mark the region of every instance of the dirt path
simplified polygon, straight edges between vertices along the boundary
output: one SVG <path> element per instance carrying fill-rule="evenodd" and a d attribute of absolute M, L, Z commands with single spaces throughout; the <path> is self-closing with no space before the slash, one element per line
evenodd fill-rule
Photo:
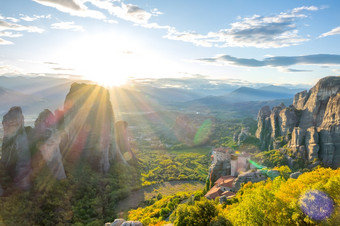
<path fill-rule="evenodd" d="M 200 181 L 169 181 L 171 182 L 166 182 L 159 184 L 149 186 L 133 192 L 125 199 L 121 200 L 117 204 L 117 212 L 128 211 L 126 210 L 137 208 L 140 203 L 146 200 L 148 200 L 160 193 L 164 196 L 173 195 L 179 192 L 192 192 L 198 190 L 202 190 L 204 187 L 204 183 Z"/>

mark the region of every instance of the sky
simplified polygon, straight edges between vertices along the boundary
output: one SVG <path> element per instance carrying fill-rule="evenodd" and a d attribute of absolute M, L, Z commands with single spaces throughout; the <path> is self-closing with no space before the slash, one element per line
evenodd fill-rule
<path fill-rule="evenodd" d="M 340 1 L 336 0 L 227 0 L 161 0 L 0 0 L 0 76 L 46 76 L 80 78 L 89 79 L 105 85 L 121 85 L 129 79 L 198 77 L 200 78 L 239 81 L 246 81 L 254 83 L 289 84 L 313 84 L 322 77 L 340 75 Z"/>

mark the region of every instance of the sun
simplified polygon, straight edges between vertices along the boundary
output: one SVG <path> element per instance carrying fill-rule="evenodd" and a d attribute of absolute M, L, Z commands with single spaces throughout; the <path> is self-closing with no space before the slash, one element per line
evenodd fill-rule
<path fill-rule="evenodd" d="M 149 40 L 143 40 L 139 37 L 132 37 L 118 33 L 106 33 L 89 35 L 89 34 L 76 38 L 68 43 L 58 54 L 59 61 L 71 68 L 75 68 L 74 72 L 84 77 L 84 79 L 93 81 L 104 86 L 120 86 L 125 84 L 132 78 L 158 78 L 159 76 L 172 75 L 178 70 L 178 67 L 165 57 L 164 53 L 159 52 L 159 50 L 154 50 Z"/>
<path fill-rule="evenodd" d="M 102 77 L 95 77 L 97 78 L 89 77 L 85 77 L 85 79 L 90 80 L 98 84 L 99 85 L 106 87 L 114 87 L 126 85 L 128 81 L 128 78 L 124 77 L 115 76 L 114 78 L 109 78 L 104 76 Z"/>
<path fill-rule="evenodd" d="M 84 77 L 84 79 L 93 81 L 101 85 L 108 86 L 119 86 L 123 85 L 127 82 L 129 77 L 133 76 L 136 72 L 137 68 L 142 71 L 145 69 L 141 62 L 143 57 L 142 55 L 143 51 L 138 41 L 129 37 L 124 36 L 111 33 L 101 34 L 87 35 L 76 39 L 71 42 L 69 42 L 65 48 L 59 52 L 59 61 L 64 62 L 70 67 L 75 68 L 74 72 Z"/>

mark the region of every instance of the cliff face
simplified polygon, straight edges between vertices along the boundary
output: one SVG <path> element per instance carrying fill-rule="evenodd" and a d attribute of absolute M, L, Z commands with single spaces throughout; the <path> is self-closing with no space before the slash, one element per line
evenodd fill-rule
<path fill-rule="evenodd" d="M 25 130 L 24 123 L 24 117 L 22 111 L 20 107 L 13 107 L 4 115 L 2 123 L 4 130 L 4 137 L 2 146 L 2 150 L 1 163 L 3 164 L 7 174 L 12 178 L 14 183 L 16 187 L 26 190 L 30 188 L 29 176 L 31 171 L 31 157 L 29 147 L 29 142 L 27 134 Z"/>
<path fill-rule="evenodd" d="M 259 111 L 258 118 L 258 129 L 255 136 L 261 140 L 261 149 L 263 150 L 282 147 L 285 144 L 294 151 L 299 153 L 311 162 L 316 159 L 321 160 L 325 166 L 340 167 L 340 77 L 327 77 L 322 79 L 312 88 L 308 91 L 299 92 L 295 95 L 293 104 L 285 109 L 281 106 L 274 108 L 269 114 L 269 107 L 264 107 Z"/>
<path fill-rule="evenodd" d="M 0 164 L 0 174 L 4 173 L 9 176 L 17 188 L 26 190 L 30 188 L 31 184 L 31 179 L 38 175 L 43 171 L 58 180 L 66 178 L 66 175 L 63 162 L 64 159 L 72 164 L 79 160 L 86 162 L 99 172 L 106 173 L 110 167 L 110 161 L 118 155 L 125 163 L 125 160 L 121 154 L 120 149 L 130 154 L 129 156 L 135 158 L 131 150 L 127 137 L 127 123 L 123 122 L 116 125 L 119 133 L 117 138 L 118 144 L 116 148 L 114 132 L 114 117 L 111 103 L 109 97 L 109 92 L 105 88 L 95 85 L 81 84 L 73 83 L 65 101 L 64 111 L 60 110 L 56 111 L 55 116 L 51 111 L 47 109 L 40 113 L 34 124 L 34 128 L 24 126 L 24 117 L 20 107 L 12 107 L 4 117 L 2 122 L 4 130 L 4 134 Z M 1 187 L 2 180 L 0 175 L 0 196 L 3 191 Z"/>
<path fill-rule="evenodd" d="M 57 120 L 53 113 L 46 109 L 42 112 L 41 112 L 35 122 L 35 127 L 31 135 L 34 141 L 35 149 L 37 149 L 38 153 L 37 155 L 41 156 L 45 162 L 51 173 L 56 179 L 62 179 L 66 178 L 64 167 L 62 160 L 62 156 L 60 150 L 60 145 L 61 139 L 60 132 L 56 129 Z"/>
<path fill-rule="evenodd" d="M 113 141 L 114 143 L 114 118 L 110 96 L 108 90 L 100 86 L 94 85 L 73 83 L 66 97 L 64 107 L 64 127 L 68 135 L 68 144 L 67 148 L 68 152 L 66 155 L 68 160 L 73 161 L 80 159 L 86 159 L 93 167 L 102 172 L 107 172 L 110 167 L 109 159 L 115 157 Z"/>
<path fill-rule="evenodd" d="M 128 127 L 128 123 L 125 121 L 117 121 L 115 124 L 115 128 L 116 140 L 117 146 L 119 150 L 126 160 L 135 159 L 136 157 L 132 151 L 129 140 L 128 139 L 129 135 Z"/>

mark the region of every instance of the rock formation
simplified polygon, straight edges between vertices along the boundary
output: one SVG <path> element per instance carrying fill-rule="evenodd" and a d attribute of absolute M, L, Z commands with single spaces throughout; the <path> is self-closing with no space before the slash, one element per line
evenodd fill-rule
<path fill-rule="evenodd" d="M 340 77 L 325 77 L 318 82 L 315 86 L 308 91 L 305 91 L 295 94 L 293 105 L 285 108 L 284 106 L 274 107 L 271 112 L 268 106 L 261 108 L 258 114 L 258 128 L 256 132 L 256 136 L 260 141 L 261 150 L 265 150 L 282 147 L 285 143 L 295 153 L 297 153 L 310 162 L 317 161 L 319 158 L 325 166 L 340 167 Z"/>
<path fill-rule="evenodd" d="M 241 174 L 234 180 L 233 185 L 233 191 L 238 191 L 241 187 L 243 183 L 246 184 L 244 183 L 250 182 L 254 183 L 267 180 L 268 177 L 259 171 L 251 171 L 251 170 L 246 172 L 242 174 Z"/>
<path fill-rule="evenodd" d="M 115 127 L 116 141 L 117 145 L 122 155 L 123 154 L 124 155 L 126 160 L 133 159 L 135 159 L 136 158 L 134 154 L 131 149 L 130 143 L 128 139 L 129 135 L 128 134 L 128 123 L 125 121 L 118 121 L 115 123 Z"/>
<path fill-rule="evenodd" d="M 243 141 L 244 141 L 251 135 L 249 131 L 249 127 L 244 127 L 242 128 L 240 133 L 234 133 L 233 138 L 234 142 L 237 142 L 239 146 Z"/>
<path fill-rule="evenodd" d="M 28 190 L 31 185 L 31 180 L 41 173 L 49 177 L 51 176 L 58 180 L 66 178 L 63 161 L 65 159 L 72 164 L 76 161 L 89 163 L 95 170 L 105 173 L 109 171 L 110 161 L 117 156 L 125 161 L 120 152 L 120 148 L 135 158 L 131 150 L 127 136 L 127 122 L 118 122 L 116 126 L 118 131 L 117 138 L 119 145 L 116 146 L 114 132 L 114 117 L 108 91 L 102 87 L 96 85 L 80 84 L 74 83 L 71 87 L 70 91 L 67 96 L 65 102 L 64 110 L 56 110 L 54 115 L 50 110 L 46 109 L 40 113 L 34 124 L 34 128 L 24 126 L 24 117 L 20 107 L 12 107 L 4 117 L 2 122 L 4 131 L 0 164 L 0 195 L 5 192 L 9 185 L 13 182 L 14 186 L 20 189 Z"/>
<path fill-rule="evenodd" d="M 110 223 L 106 223 L 105 226 L 107 225 L 108 226 L 143 226 L 143 224 L 141 222 L 137 221 L 126 221 L 123 219 L 115 219 L 114 222 Z"/>
<path fill-rule="evenodd" d="M 303 173 L 299 172 L 295 172 L 290 174 L 290 178 L 296 179 Z"/>
<path fill-rule="evenodd" d="M 20 107 L 13 107 L 3 116 L 3 120 L 2 122 L 4 130 L 4 137 L 2 147 L 2 152 L 1 161 L 4 166 L 7 173 L 13 180 L 15 186 L 21 189 L 26 190 L 30 188 L 29 176 L 31 171 L 31 157 L 29 147 L 29 141 L 25 130 L 24 123 L 24 117 L 22 111 Z"/>
<path fill-rule="evenodd" d="M 108 90 L 100 86 L 96 85 L 83 84 L 73 83 L 69 92 L 66 97 L 64 108 L 64 128 L 68 135 L 68 147 L 65 148 L 69 151 L 66 155 L 67 159 L 71 161 L 76 161 L 80 159 L 84 159 L 92 165 L 92 167 L 101 172 L 106 172 L 110 169 L 110 164 L 109 160 L 115 156 L 114 149 L 114 117 L 110 97 Z"/>
<path fill-rule="evenodd" d="M 50 170 L 52 175 L 58 180 L 66 178 L 66 177 L 62 160 L 62 156 L 60 152 L 60 147 L 61 137 L 59 132 L 56 127 L 57 121 L 56 117 L 54 116 L 52 112 L 47 109 L 41 112 L 35 122 L 35 127 L 32 132 L 32 136 L 34 141 L 35 148 L 40 152 L 38 154 L 42 156 L 42 158 L 46 163 L 47 166 Z"/>
<path fill-rule="evenodd" d="M 216 163 L 212 164 L 209 169 L 209 180 L 210 180 L 212 184 L 219 178 L 222 176 L 231 175 L 231 164 L 230 159 L 226 159 L 224 160 L 216 161 Z"/>

